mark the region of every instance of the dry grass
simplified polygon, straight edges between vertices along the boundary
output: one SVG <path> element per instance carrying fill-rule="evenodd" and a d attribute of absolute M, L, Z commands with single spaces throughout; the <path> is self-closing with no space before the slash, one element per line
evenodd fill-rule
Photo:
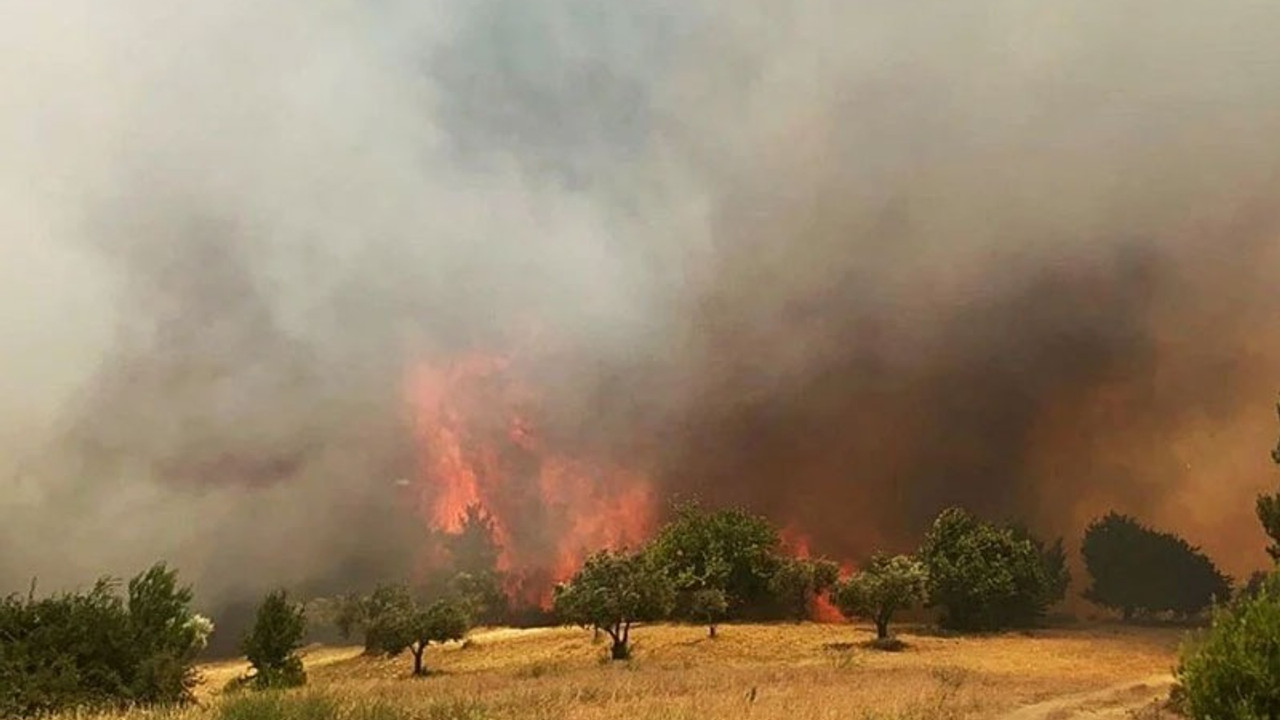
<path fill-rule="evenodd" d="M 468 643 L 429 649 L 426 662 L 435 675 L 410 679 L 408 658 L 386 660 L 361 657 L 356 649 L 314 648 L 305 655 L 312 686 L 301 694 L 316 705 L 296 718 L 346 717 L 362 720 L 498 720 L 512 717 L 553 720 L 724 718 L 750 717 L 762 720 L 810 718 L 995 718 L 1032 703 L 1071 694 L 1085 693 L 1169 671 L 1180 636 L 1177 630 L 1097 627 L 972 638 L 950 638 L 903 632 L 908 647 L 903 652 L 881 652 L 863 647 L 873 634 L 865 627 L 807 624 L 724 626 L 717 640 L 709 640 L 701 628 L 667 626 L 638 628 L 635 658 L 626 664 L 605 662 L 606 645 L 593 643 L 591 632 L 570 629 L 476 631 Z M 269 714 L 217 696 L 216 689 L 244 670 L 242 662 L 207 666 L 203 706 L 158 716 L 178 720 L 248 720 L 248 716 Z"/>

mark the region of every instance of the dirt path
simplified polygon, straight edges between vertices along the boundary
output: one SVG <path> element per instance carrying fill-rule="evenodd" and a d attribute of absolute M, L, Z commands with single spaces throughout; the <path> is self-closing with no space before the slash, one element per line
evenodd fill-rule
<path fill-rule="evenodd" d="M 1174 680 L 1171 675 L 1159 675 L 1119 684 L 1097 691 L 1066 696 L 1024 707 L 1004 716 L 1002 720 L 1120 720 L 1138 717 L 1137 712 L 1150 707 L 1167 697 Z M 1162 714 L 1158 714 L 1153 710 L 1150 716 L 1140 716 L 1153 718 L 1172 717 Z"/>

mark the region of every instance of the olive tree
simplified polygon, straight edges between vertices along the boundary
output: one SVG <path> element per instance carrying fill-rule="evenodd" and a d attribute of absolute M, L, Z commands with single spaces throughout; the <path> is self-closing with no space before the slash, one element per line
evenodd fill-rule
<path fill-rule="evenodd" d="M 613 660 L 624 660 L 630 656 L 630 630 L 635 623 L 662 619 L 670 613 L 674 602 L 674 590 L 670 578 L 657 568 L 650 554 L 604 550 L 590 556 L 579 571 L 568 582 L 556 586 L 554 597 L 554 611 L 563 622 L 595 629 L 607 633 L 612 641 L 611 656 Z"/>
<path fill-rule="evenodd" d="M 851 618 L 858 617 L 871 619 L 875 624 L 878 641 L 889 638 L 888 625 L 897 611 L 926 601 L 928 586 L 928 575 L 923 563 L 909 556 L 876 554 L 862 571 L 854 574 L 847 580 L 836 585 L 832 592 L 832 600 L 844 615 Z"/>

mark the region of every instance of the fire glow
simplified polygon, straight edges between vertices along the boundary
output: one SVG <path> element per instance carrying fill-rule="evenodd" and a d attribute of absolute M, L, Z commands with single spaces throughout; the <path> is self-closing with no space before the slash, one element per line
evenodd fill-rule
<path fill-rule="evenodd" d="M 411 378 L 411 400 L 421 466 L 413 492 L 420 516 L 432 531 L 458 532 L 467 506 L 478 505 L 491 516 L 500 550 L 497 569 L 507 578 L 507 592 L 515 601 L 547 607 L 553 585 L 571 576 L 588 553 L 601 548 L 638 547 L 651 535 L 655 519 L 655 499 L 647 476 L 596 458 L 571 457 L 556 451 L 538 429 L 538 395 L 527 386 L 510 358 L 476 354 L 442 365 L 422 365 Z"/>

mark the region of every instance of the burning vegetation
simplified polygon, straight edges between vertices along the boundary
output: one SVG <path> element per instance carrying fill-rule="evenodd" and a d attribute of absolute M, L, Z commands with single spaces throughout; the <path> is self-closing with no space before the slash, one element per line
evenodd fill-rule
<path fill-rule="evenodd" d="M 419 514 L 430 535 L 463 536 L 478 527 L 491 532 L 495 545 L 494 570 L 502 574 L 505 588 L 515 603 L 549 608 L 553 585 L 570 577 L 589 553 L 601 548 L 619 549 L 644 543 L 655 526 L 655 500 L 647 477 L 605 461 L 566 455 L 549 446 L 539 429 L 538 396 L 520 376 L 518 367 L 507 357 L 471 355 L 440 366 L 422 366 L 413 374 L 411 398 L 420 458 L 419 472 L 411 488 Z"/>

